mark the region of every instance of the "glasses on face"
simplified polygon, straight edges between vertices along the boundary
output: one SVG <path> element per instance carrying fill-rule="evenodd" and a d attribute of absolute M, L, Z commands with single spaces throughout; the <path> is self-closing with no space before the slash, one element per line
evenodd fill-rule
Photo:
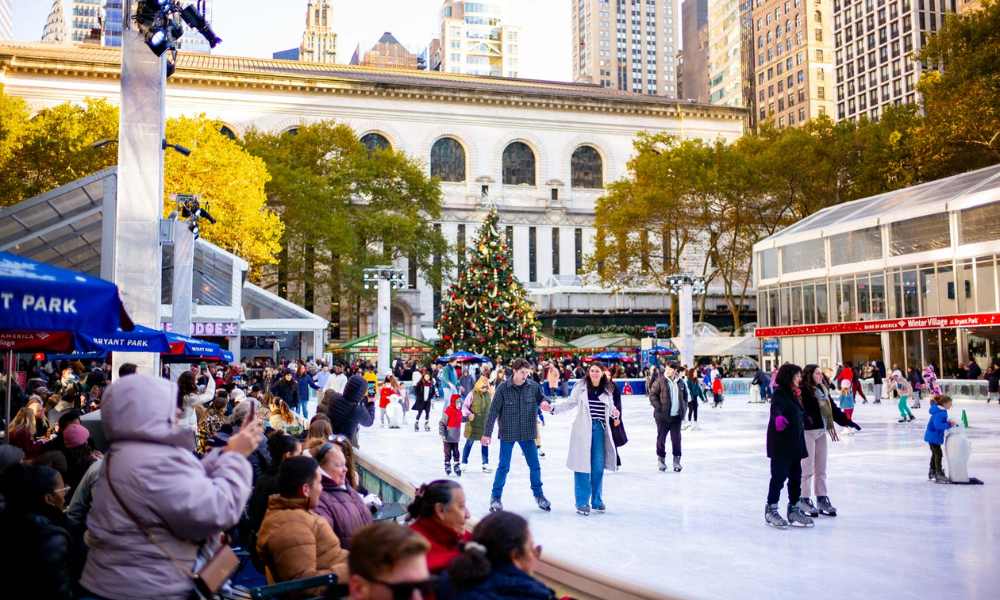
<path fill-rule="evenodd" d="M 64 487 L 53 490 L 53 493 L 60 494 L 64 494 L 68 492 L 71 488 L 68 486 L 64 486 Z"/>
<path fill-rule="evenodd" d="M 415 591 L 419 592 L 423 598 L 430 598 L 434 592 L 434 587 L 437 580 L 434 576 L 424 580 L 418 581 L 390 583 L 378 580 L 373 580 L 373 583 L 386 587 L 391 591 L 393 600 L 411 600 Z"/>

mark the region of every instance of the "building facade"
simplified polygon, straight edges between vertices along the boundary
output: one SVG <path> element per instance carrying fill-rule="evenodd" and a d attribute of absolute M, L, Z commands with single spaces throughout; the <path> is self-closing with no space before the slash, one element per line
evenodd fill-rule
<path fill-rule="evenodd" d="M 54 0 L 45 24 L 42 35 L 42 42 L 70 44 L 90 43 L 100 45 L 102 41 L 102 24 L 104 17 L 104 0 Z"/>
<path fill-rule="evenodd" d="M 405 48 L 390 32 L 385 32 L 371 49 L 365 52 L 359 63 L 364 66 L 414 69 L 418 69 L 418 57 Z"/>
<path fill-rule="evenodd" d="M 491 2 L 468 2 L 464 0 L 444 0 L 440 12 L 440 26 L 441 70 L 451 73 L 516 78 L 520 69 L 520 28 L 507 22 L 506 0 L 495 0 Z"/>
<path fill-rule="evenodd" d="M 709 51 L 708 28 L 708 0 L 684 0 L 681 7 L 682 19 L 681 29 L 682 33 L 682 64 L 680 68 L 681 75 L 679 79 L 683 86 L 682 92 L 678 97 L 702 103 L 709 103 L 708 55 Z"/>
<path fill-rule="evenodd" d="M 834 72 L 833 4 L 828 0 L 754 0 L 755 69 L 756 101 L 753 109 L 758 122 L 770 120 L 778 127 L 799 125 L 815 117 L 826 114 L 833 117 L 836 97 L 836 80 Z"/>
<path fill-rule="evenodd" d="M 743 106 L 741 50 L 741 25 L 739 0 L 708 0 L 708 49 L 709 103 L 730 106 Z"/>
<path fill-rule="evenodd" d="M 332 9 L 330 0 L 309 0 L 306 15 L 306 25 L 299 51 L 298 57 L 300 61 L 328 64 L 336 64 L 336 34 L 332 27 L 333 18 Z"/>
<path fill-rule="evenodd" d="M 756 130 L 757 126 L 758 114 L 756 110 L 757 99 L 756 66 L 756 46 L 755 23 L 753 15 L 754 0 L 740 0 L 740 54 L 743 106 L 747 108 L 747 124 L 750 129 Z"/>
<path fill-rule="evenodd" d="M 672 98 L 677 97 L 677 57 L 680 25 L 674 0 L 569 0 L 572 6 L 572 41 L 574 80 L 637 94 L 658 95 Z"/>
<path fill-rule="evenodd" d="M 0 0 L 0 41 L 7 41 L 13 39 L 13 0 Z"/>
<path fill-rule="evenodd" d="M 888 367 L 907 369 L 933 365 L 938 375 L 951 376 L 973 359 L 985 369 L 1000 358 L 1000 288 L 996 264 L 1000 250 L 1000 164 L 905 189 L 826 208 L 754 245 L 754 275 L 758 296 L 758 338 L 779 340 L 763 346 L 774 349 L 774 365 L 785 361 L 831 367 L 849 360 L 853 364 L 882 359 Z"/>
<path fill-rule="evenodd" d="M 855 120 L 863 116 L 877 120 L 886 106 L 921 102 L 916 86 L 920 76 L 921 64 L 914 58 L 925 42 L 927 35 L 936 31 L 942 26 L 946 14 L 955 12 L 955 0 L 936 2 L 932 0 L 893 0 L 876 4 L 870 0 L 863 3 L 833 0 L 836 59 L 837 118 Z"/>
<path fill-rule="evenodd" d="M 598 321 L 634 311 L 665 315 L 670 298 L 659 289 L 594 290 L 583 278 L 584 259 L 593 252 L 595 205 L 607 184 L 625 176 L 635 137 L 641 131 L 669 133 L 684 138 L 736 140 L 743 132 L 744 110 L 679 102 L 658 96 L 628 96 L 593 85 L 490 78 L 423 71 L 392 71 L 359 67 L 307 64 L 212 55 L 194 57 L 182 53 L 167 88 L 167 116 L 207 114 L 238 135 L 252 127 L 272 131 L 290 131 L 303 124 L 331 118 L 351 126 L 365 143 L 390 145 L 425 163 L 428 174 L 441 179 L 444 212 L 437 224 L 446 240 L 457 250 L 471 242 L 489 206 L 498 206 L 507 239 L 512 243 L 514 271 L 540 309 L 551 318 L 579 316 Z M 0 81 L 6 93 L 24 98 L 34 110 L 91 96 L 118 103 L 120 52 L 107 48 L 67 48 L 37 44 L 0 44 Z M 407 288 L 394 293 L 394 326 L 415 337 L 431 338 L 445 288 L 434 288 L 403 257 L 396 264 L 407 273 Z M 341 337 L 367 332 L 368 312 L 354 320 L 348 308 L 317 304 L 309 308 L 340 327 Z M 710 287 L 708 307 L 724 304 L 720 291 Z M 694 271 L 702 262 L 695 247 L 685 261 Z M 317 289 L 316 298 L 331 297 Z"/>

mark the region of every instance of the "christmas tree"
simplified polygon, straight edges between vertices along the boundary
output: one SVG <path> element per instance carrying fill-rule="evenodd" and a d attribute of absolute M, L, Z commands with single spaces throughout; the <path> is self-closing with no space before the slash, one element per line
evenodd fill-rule
<path fill-rule="evenodd" d="M 443 348 L 454 351 L 463 350 L 483 354 L 493 359 L 523 357 L 533 354 L 536 330 L 534 310 L 526 298 L 526 290 L 514 276 L 512 262 L 507 245 L 498 225 L 499 217 L 496 209 L 492 207 L 479 231 L 479 235 L 468 251 L 465 265 L 460 267 L 457 281 L 451 286 L 448 296 L 444 301 L 437 326 Z"/>

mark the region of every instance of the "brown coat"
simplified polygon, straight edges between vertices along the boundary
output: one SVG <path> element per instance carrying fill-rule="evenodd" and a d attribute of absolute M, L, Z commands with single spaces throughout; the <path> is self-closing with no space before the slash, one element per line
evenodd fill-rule
<path fill-rule="evenodd" d="M 276 494 L 268 499 L 268 509 L 258 534 L 257 550 L 265 565 L 265 573 L 269 584 L 335 573 L 339 582 L 346 583 L 348 576 L 348 551 L 342 548 L 328 521 L 322 517 L 309 511 L 303 498 L 289 499 Z M 322 590 L 313 590 L 313 595 L 321 594 Z"/>

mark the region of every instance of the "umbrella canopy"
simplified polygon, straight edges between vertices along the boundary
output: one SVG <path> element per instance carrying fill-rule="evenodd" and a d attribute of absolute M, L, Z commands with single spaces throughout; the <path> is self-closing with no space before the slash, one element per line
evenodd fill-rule
<path fill-rule="evenodd" d="M 614 352 L 608 351 L 592 355 L 587 358 L 591 361 L 595 360 L 609 362 L 630 362 L 635 359 L 631 356 L 622 352 Z"/>
<path fill-rule="evenodd" d="M 754 370 L 760 368 L 758 363 L 754 358 L 744 356 L 737 358 L 734 362 L 734 368 L 741 370 Z"/>
<path fill-rule="evenodd" d="M 459 351 L 454 353 L 440 357 L 435 362 L 443 364 L 454 361 L 462 362 L 477 363 L 490 362 L 488 358 L 482 355 L 466 351 Z"/>
<path fill-rule="evenodd" d="M 120 327 L 127 330 L 134 327 L 122 305 L 117 286 L 104 280 L 0 251 L 0 332 L 76 332 L 85 331 L 100 334 L 116 331 Z"/>
<path fill-rule="evenodd" d="M 162 353 L 172 351 L 165 332 L 136 324 L 131 331 L 118 330 L 112 335 L 94 335 L 83 332 L 77 333 L 77 348 L 86 352 L 99 352 L 103 351 L 122 352 L 149 352 Z"/>
<path fill-rule="evenodd" d="M 162 359 L 171 362 L 184 362 L 198 360 L 206 360 L 232 362 L 233 358 L 232 353 L 211 342 L 187 336 L 173 332 L 164 332 L 169 345 L 170 351 L 163 354 Z"/>
<path fill-rule="evenodd" d="M 676 349 L 659 345 L 651 347 L 649 351 L 657 354 L 661 354 L 674 355 L 679 353 Z"/>

